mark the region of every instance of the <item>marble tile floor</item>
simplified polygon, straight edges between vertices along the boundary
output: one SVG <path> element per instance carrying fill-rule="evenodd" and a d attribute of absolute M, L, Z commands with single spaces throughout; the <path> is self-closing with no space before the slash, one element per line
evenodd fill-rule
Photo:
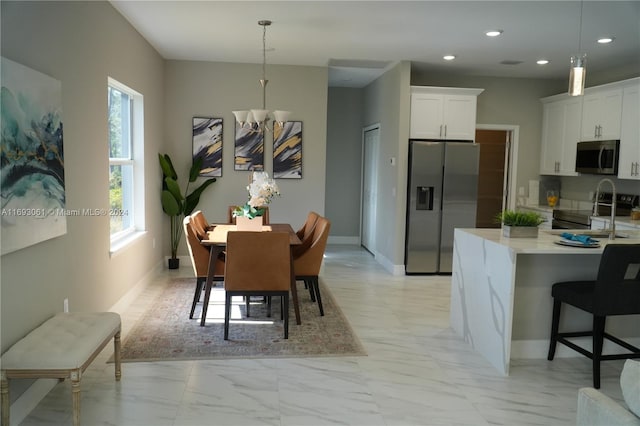
<path fill-rule="evenodd" d="M 448 328 L 450 276 L 391 276 L 366 251 L 354 246 L 329 246 L 321 278 L 329 287 L 367 351 L 367 357 L 349 357 L 124 363 L 122 382 L 116 383 L 113 377 L 113 365 L 105 362 L 112 352 L 109 346 L 87 370 L 82 381 L 81 421 L 84 426 L 116 425 L 120 426 L 259 425 L 299 426 L 306 425 L 574 425 L 578 389 L 591 384 L 591 364 L 586 357 L 545 360 L 514 360 L 509 377 L 502 377 L 482 358 L 474 353 Z M 67 381 L 57 385 L 20 425 L 27 426 L 71 424 L 70 386 Z M 166 271 L 123 316 L 124 336 L 170 276 L 190 273 L 190 268 L 183 267 L 178 271 Z M 619 375 L 624 361 L 610 361 L 603 364 L 601 390 L 617 400 L 622 399 L 619 383 Z M 302 303 L 311 303 L 306 292 L 300 291 Z"/>

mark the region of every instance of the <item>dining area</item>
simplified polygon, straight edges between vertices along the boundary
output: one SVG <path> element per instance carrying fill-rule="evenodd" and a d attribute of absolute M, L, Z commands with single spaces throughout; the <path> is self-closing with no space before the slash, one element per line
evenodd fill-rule
<path fill-rule="evenodd" d="M 284 339 L 289 337 L 289 307 L 292 307 L 296 326 L 302 323 L 297 282 L 302 282 L 308 292 L 308 300 L 318 305 L 318 315 L 323 316 L 324 312 L 318 277 L 326 248 L 331 223 L 328 219 L 313 211 L 309 212 L 303 225 L 296 230 L 290 223 L 271 223 L 269 219 L 269 201 L 277 192 L 277 186 L 262 175 L 252 182 L 263 180 L 256 186 L 253 197 L 243 206 L 229 205 L 227 223 L 210 223 L 200 209 L 183 218 L 183 229 L 195 278 L 194 293 L 188 318 L 198 320 L 201 327 L 207 326 L 207 316 L 213 288 L 222 289 L 225 295 L 224 310 L 224 340 L 233 339 L 233 319 L 231 313 L 232 307 L 241 308 L 234 311 L 245 322 L 252 319 L 251 306 L 256 303 L 266 304 L 266 317 L 271 317 L 271 304 L 278 304 Z M 234 298 L 242 298 L 242 303 L 234 305 Z M 200 314 L 198 319 L 196 313 L 198 306 Z"/>

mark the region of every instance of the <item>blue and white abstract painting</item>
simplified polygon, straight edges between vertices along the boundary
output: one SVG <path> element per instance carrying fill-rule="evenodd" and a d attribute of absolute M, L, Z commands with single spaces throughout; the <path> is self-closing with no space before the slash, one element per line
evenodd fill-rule
<path fill-rule="evenodd" d="M 1 229 L 1 251 L 3 255 L 67 233 L 63 147 L 62 90 L 60 81 L 27 67 L 2 57 L 1 61 L 0 126 L 1 132 L 0 153 Z"/>

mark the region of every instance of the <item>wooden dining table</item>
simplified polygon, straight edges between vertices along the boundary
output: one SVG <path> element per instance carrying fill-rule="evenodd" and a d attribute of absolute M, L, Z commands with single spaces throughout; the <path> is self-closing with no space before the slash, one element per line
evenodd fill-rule
<path fill-rule="evenodd" d="M 214 279 L 215 263 L 218 257 L 224 250 L 226 246 L 227 236 L 228 232 L 238 231 L 237 226 L 230 224 L 214 224 L 212 230 L 207 232 L 208 237 L 200 241 L 202 245 L 210 247 L 210 256 L 207 276 L 205 286 L 205 294 L 201 322 L 200 326 L 204 326 L 206 321 L 206 308 L 209 302 L 211 290 Z M 290 247 L 303 244 L 296 233 L 289 224 L 271 224 L 262 226 L 262 232 L 287 232 L 289 235 Z M 291 290 L 296 322 L 299 326 L 301 323 L 300 312 L 298 302 L 295 274 L 293 267 L 293 257 L 290 253 L 291 269 Z"/>

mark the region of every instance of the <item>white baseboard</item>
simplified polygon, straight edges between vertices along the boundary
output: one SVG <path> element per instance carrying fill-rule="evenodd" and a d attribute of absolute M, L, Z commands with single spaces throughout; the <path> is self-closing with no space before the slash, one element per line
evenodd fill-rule
<path fill-rule="evenodd" d="M 36 379 L 14 402 L 10 407 L 10 426 L 18 426 L 42 400 L 58 383 L 58 379 Z M 160 262 L 151 270 L 137 283 L 119 300 L 108 310 L 110 311 L 122 314 L 139 296 L 158 274 L 167 265 L 166 258 L 164 262 Z M 69 396 L 69 404 L 71 404 L 71 393 Z M 191 262 L 188 256 L 185 261 Z"/>
<path fill-rule="evenodd" d="M 405 272 L 404 265 L 399 265 L 395 264 L 387 258 L 378 252 L 377 251 L 374 255 L 377 262 L 381 264 L 388 272 L 395 276 L 404 275 Z"/>
<path fill-rule="evenodd" d="M 153 279 L 157 277 L 160 271 L 165 268 L 167 263 L 165 258 L 164 263 L 160 262 L 144 276 L 119 300 L 109 309 L 109 311 L 121 314 L 126 311 L 133 302 L 138 298 Z"/>
<path fill-rule="evenodd" d="M 360 238 L 356 236 L 329 236 L 328 240 L 328 244 L 345 245 L 359 245 L 360 243 Z"/>
<path fill-rule="evenodd" d="M 38 379 L 18 397 L 10 407 L 10 426 L 18 426 L 40 402 L 56 385 L 59 381 L 56 379 Z M 69 402 L 71 405 L 71 395 L 69 395 Z"/>

